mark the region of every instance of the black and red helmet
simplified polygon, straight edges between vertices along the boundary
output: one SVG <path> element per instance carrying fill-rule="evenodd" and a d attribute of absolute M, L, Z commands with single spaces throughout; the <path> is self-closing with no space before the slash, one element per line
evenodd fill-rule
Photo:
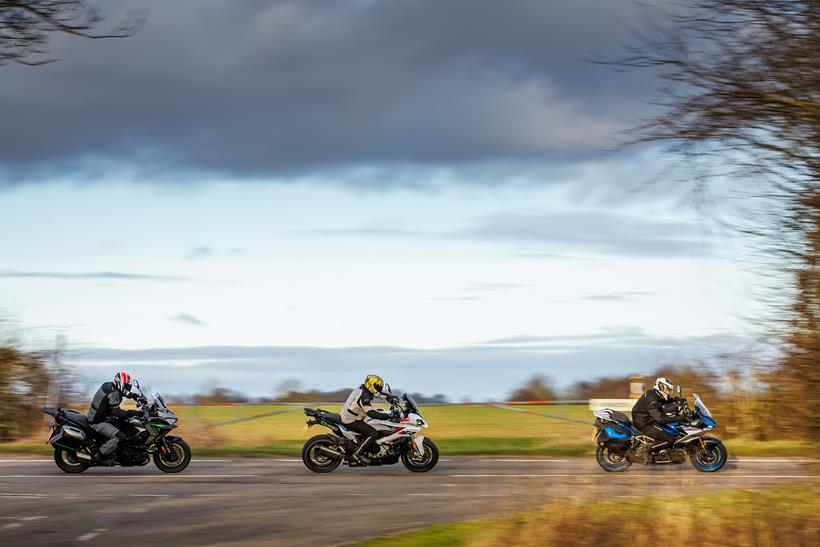
<path fill-rule="evenodd" d="M 131 375 L 125 372 L 118 372 L 115 376 L 112 382 L 113 386 L 124 395 L 126 395 L 130 393 L 133 386 L 133 379 Z"/>

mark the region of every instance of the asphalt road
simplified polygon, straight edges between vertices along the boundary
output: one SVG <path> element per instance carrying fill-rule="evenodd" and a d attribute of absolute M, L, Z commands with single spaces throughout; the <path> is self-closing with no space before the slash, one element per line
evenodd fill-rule
<path fill-rule="evenodd" d="M 810 460 L 751 458 L 730 461 L 722 472 L 711 474 L 698 473 L 689 465 L 648 467 L 634 466 L 624 474 L 606 474 L 589 458 L 446 458 L 429 474 L 413 474 L 398 466 L 362 469 L 342 467 L 328 475 L 311 474 L 299 460 L 282 458 L 262 460 L 196 460 L 180 475 L 165 475 L 151 464 L 143 468 L 93 468 L 80 475 L 65 475 L 49 460 L 6 457 L 0 460 L 0 545 L 16 546 L 55 545 L 157 545 L 334 545 L 438 523 L 490 516 L 544 501 L 553 496 L 614 497 L 664 493 L 694 493 L 736 488 L 752 488 L 795 482 L 816 484 L 818 465 Z"/>

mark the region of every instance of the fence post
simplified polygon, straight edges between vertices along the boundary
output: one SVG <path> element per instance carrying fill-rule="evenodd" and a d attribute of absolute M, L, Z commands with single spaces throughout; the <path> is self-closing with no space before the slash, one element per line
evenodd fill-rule
<path fill-rule="evenodd" d="M 643 395 L 644 391 L 643 385 L 644 377 L 640 375 L 634 375 L 629 378 L 630 382 L 630 388 L 629 399 L 638 399 Z"/>

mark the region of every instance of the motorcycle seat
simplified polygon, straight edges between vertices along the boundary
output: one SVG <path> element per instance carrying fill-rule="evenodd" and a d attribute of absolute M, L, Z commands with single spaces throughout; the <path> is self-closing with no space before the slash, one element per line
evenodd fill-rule
<path fill-rule="evenodd" d="M 621 412 L 616 411 L 612 410 L 610 414 L 611 419 L 618 422 L 624 423 L 631 426 L 631 421 L 627 415 Z"/>
<path fill-rule="evenodd" d="M 321 416 L 323 420 L 324 419 L 328 421 L 341 424 L 342 422 L 341 416 L 337 413 L 325 412 L 323 412 Z"/>

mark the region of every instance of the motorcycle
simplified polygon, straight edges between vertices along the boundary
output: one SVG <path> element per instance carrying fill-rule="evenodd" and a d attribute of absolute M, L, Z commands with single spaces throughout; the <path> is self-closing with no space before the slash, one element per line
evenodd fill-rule
<path fill-rule="evenodd" d="M 421 417 L 418 407 L 412 396 L 405 394 L 399 399 L 391 394 L 387 385 L 388 401 L 391 405 L 391 419 L 379 419 L 367 418 L 366 422 L 377 430 L 378 435 L 377 442 L 372 444 L 367 455 L 370 460 L 369 466 L 391 465 L 397 463 L 400 459 L 405 467 L 412 472 L 427 472 L 434 468 L 439 458 L 438 448 L 430 439 L 417 434 L 424 428 L 428 428 L 426 421 Z M 312 437 L 303 446 L 302 459 L 306 467 L 315 473 L 328 473 L 334 470 L 343 462 L 350 466 L 360 466 L 364 465 L 351 456 L 359 442 L 359 435 L 346 427 L 342 422 L 340 415 L 320 409 L 305 408 L 304 413 L 310 418 L 306 423 L 305 431 L 315 425 L 325 426 L 331 430 L 333 434 L 323 434 Z"/>
<path fill-rule="evenodd" d="M 703 472 L 716 472 L 724 466 L 728 456 L 727 451 L 721 440 L 704 434 L 714 429 L 717 425 L 710 412 L 697 394 L 693 392 L 694 408 L 690 410 L 685 399 L 680 397 L 677 410 L 672 411 L 681 419 L 659 427 L 676 439 L 670 447 L 665 443 L 656 444 L 651 437 L 639 433 L 626 415 L 611 409 L 604 409 L 592 412 L 596 417 L 595 424 L 596 459 L 601 468 L 609 472 L 625 471 L 634 463 L 649 465 L 672 464 L 683 464 L 688 457 L 694 468 Z"/>
<path fill-rule="evenodd" d="M 66 473 L 81 473 L 93 466 L 145 466 L 152 458 L 157 468 L 166 473 L 179 473 L 187 467 L 191 459 L 191 449 L 181 437 L 169 435 L 170 431 L 177 427 L 178 417 L 167 406 L 162 396 L 152 390 L 150 385 L 141 390 L 137 385 L 133 387 L 140 392 L 136 399 L 137 409 L 141 411 L 141 416 L 118 420 L 117 426 L 127 438 L 120 441 L 114 455 L 113 463 L 101 463 L 96 459 L 97 450 L 107 439 L 92 429 L 86 415 L 72 410 L 54 407 L 44 407 L 43 412 L 54 418 L 49 425 L 51 432 L 47 441 L 54 449 L 54 459 L 57 466 Z"/>

